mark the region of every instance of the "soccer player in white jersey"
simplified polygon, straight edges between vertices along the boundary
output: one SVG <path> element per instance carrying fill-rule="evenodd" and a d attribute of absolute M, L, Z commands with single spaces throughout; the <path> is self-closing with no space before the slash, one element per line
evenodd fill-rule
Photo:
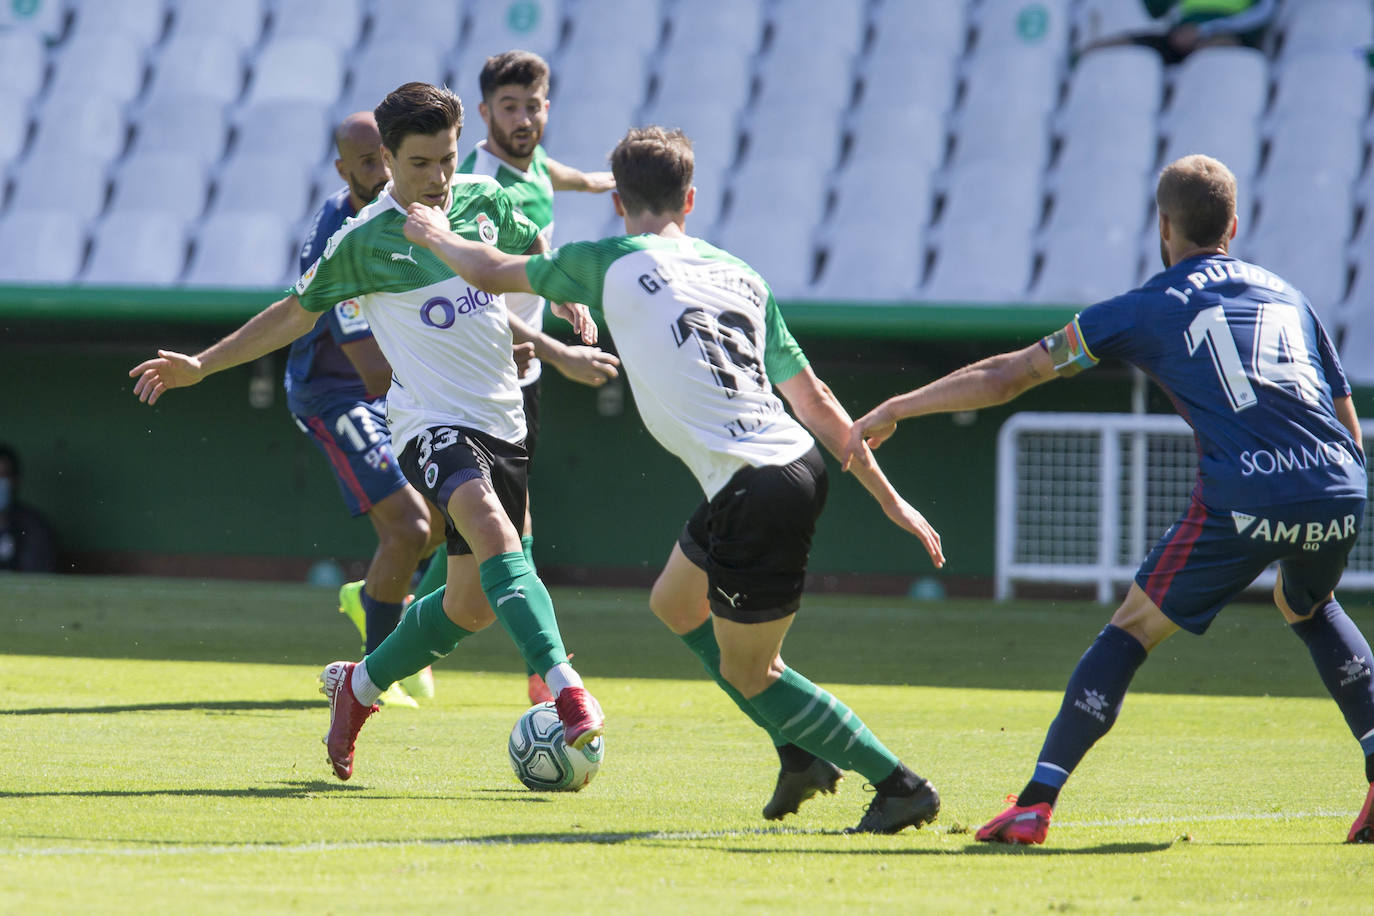
<path fill-rule="evenodd" d="M 384 687 L 414 673 L 497 619 L 552 690 L 568 744 L 581 747 L 604 731 L 604 716 L 568 661 L 548 591 L 526 563 L 518 538 L 525 506 L 524 421 L 512 350 L 512 328 L 500 296 L 466 284 L 437 258 L 402 235 L 407 206 L 418 203 L 446 214 L 446 226 L 456 233 L 511 252 L 545 250 L 535 225 L 515 212 L 508 195 L 490 178 L 454 175 L 463 107 L 454 93 L 423 83 L 407 83 L 388 95 L 375 111 L 392 180 L 377 199 L 331 237 L 320 259 L 300 277 L 292 291 L 215 345 L 193 357 L 165 350 L 131 370 L 139 398 L 153 404 L 168 389 L 195 384 L 209 374 L 261 357 L 310 330 L 319 312 L 347 299 L 356 299 L 393 371 L 387 418 L 395 442 L 404 444 L 398 460 L 411 485 L 444 511 L 449 549 L 448 586 L 410 605 L 397 628 L 360 663 L 332 662 L 320 675 L 332 711 L 326 746 L 335 774 L 342 780 L 352 776 L 355 739 Z M 596 329 L 584 306 L 554 307 L 591 344 Z"/>
<path fill-rule="evenodd" d="M 769 809 L 780 818 L 817 791 L 831 791 L 839 775 L 830 762 L 860 772 L 877 790 L 854 832 L 890 833 L 931 821 L 939 811 L 938 793 L 890 752 L 842 702 L 783 663 L 780 647 L 799 607 L 812 535 L 828 489 L 825 464 L 803 422 L 837 455 L 844 444 L 850 420 L 829 389 L 817 377 L 788 331 L 766 282 L 744 262 L 684 232 L 694 199 L 692 146 L 682 132 L 653 127 L 632 129 L 611 154 L 617 212 L 624 217 L 627 235 L 592 242 L 573 242 L 541 257 L 514 257 L 468 242 L 451 232 L 442 214 L 423 203 L 409 207 L 406 237 L 434 252 L 468 281 L 488 290 L 535 292 L 552 300 L 585 302 L 613 333 L 642 418 L 652 434 L 690 467 L 706 498 L 687 524 L 654 591 L 672 594 L 653 608 L 689 646 L 740 708 L 784 746 L 784 772 L 799 774 L 776 792 Z M 896 525 L 916 535 L 938 566 L 943 563 L 939 535 L 892 487 L 868 452 L 852 465 L 855 475 Z M 802 422 L 792 419 L 773 390 L 775 384 Z"/>

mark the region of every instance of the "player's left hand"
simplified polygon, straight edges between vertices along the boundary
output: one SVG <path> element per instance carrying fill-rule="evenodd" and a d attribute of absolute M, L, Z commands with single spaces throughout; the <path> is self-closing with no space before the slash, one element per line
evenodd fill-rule
<path fill-rule="evenodd" d="M 512 351 L 513 359 L 517 369 L 518 377 L 523 379 L 528 373 L 531 364 L 535 356 L 535 345 L 531 342 L 513 344 Z"/>
<path fill-rule="evenodd" d="M 917 537 L 928 552 L 936 569 L 943 567 L 945 562 L 940 535 L 929 523 L 921 513 L 898 495 L 893 503 L 883 506 L 884 513 L 895 524 Z"/>
<path fill-rule="evenodd" d="M 137 379 L 133 391 L 140 401 L 154 405 L 166 390 L 198 384 L 203 378 L 204 372 L 197 358 L 172 351 L 158 350 L 158 358 L 144 361 L 129 371 L 129 376 Z"/>
<path fill-rule="evenodd" d="M 428 245 L 431 239 L 436 238 L 441 233 L 450 229 L 447 217 L 437 208 L 416 202 L 407 207 L 407 218 L 403 228 L 404 235 L 408 240 L 420 245 Z"/>
<path fill-rule="evenodd" d="M 552 314 L 570 323 L 574 330 L 585 344 L 591 345 L 597 342 L 599 332 L 596 322 L 591 318 L 588 306 L 578 303 L 550 303 Z"/>
<path fill-rule="evenodd" d="M 853 423 L 846 444 L 842 462 L 842 471 L 848 471 L 853 460 L 864 444 L 874 451 L 896 431 L 896 421 L 890 417 L 884 405 L 879 405 Z"/>
<path fill-rule="evenodd" d="M 585 346 L 573 346 L 567 348 L 567 353 L 553 363 L 561 374 L 573 381 L 593 387 L 599 387 L 619 375 L 618 368 L 620 362 L 616 356 L 598 348 Z"/>

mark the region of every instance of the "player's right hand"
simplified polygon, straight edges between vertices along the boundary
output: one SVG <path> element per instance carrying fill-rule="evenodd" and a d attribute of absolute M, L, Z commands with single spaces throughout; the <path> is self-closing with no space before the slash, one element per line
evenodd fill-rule
<path fill-rule="evenodd" d="M 926 549 L 937 569 L 943 567 L 945 561 L 940 534 L 929 523 L 922 514 L 898 495 L 894 502 L 882 506 L 886 516 L 901 528 L 915 535 Z"/>
<path fill-rule="evenodd" d="M 172 351 L 158 350 L 158 357 L 143 362 L 129 371 L 129 376 L 137 379 L 133 390 L 142 403 L 155 404 L 166 390 L 193 385 L 202 380 L 205 374 L 198 358 Z"/>
<path fill-rule="evenodd" d="M 896 421 L 888 415 L 884 404 L 873 409 L 852 424 L 842 458 L 842 470 L 847 472 L 853 459 L 861 450 L 861 446 L 865 444 L 872 450 L 879 448 L 896 430 Z"/>

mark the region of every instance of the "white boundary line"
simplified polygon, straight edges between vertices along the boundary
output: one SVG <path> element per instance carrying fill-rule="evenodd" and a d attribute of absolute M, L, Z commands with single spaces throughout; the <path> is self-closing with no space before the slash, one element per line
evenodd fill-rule
<path fill-rule="evenodd" d="M 0 854 L 24 857 L 101 856 L 152 858 L 164 856 L 221 855 L 265 853 L 314 853 L 354 850 L 421 848 L 458 848 L 574 844 L 612 845 L 661 841 L 687 841 L 777 836 L 839 836 L 834 832 L 815 829 L 791 830 L 783 828 L 767 828 L 755 830 L 690 831 L 639 833 L 628 831 L 549 836 L 532 835 L 473 838 L 355 841 L 280 844 L 254 843 L 192 846 L 179 845 L 126 847 L 60 846 L 0 850 Z M 1321 810 L 1317 811 L 1209 815 L 1053 823 L 1054 830 L 1092 828 L 1166 825 L 1186 826 L 1201 823 L 1304 820 L 1318 818 L 1351 818 L 1348 811 Z M 932 832 L 948 833 L 937 825 Z"/>

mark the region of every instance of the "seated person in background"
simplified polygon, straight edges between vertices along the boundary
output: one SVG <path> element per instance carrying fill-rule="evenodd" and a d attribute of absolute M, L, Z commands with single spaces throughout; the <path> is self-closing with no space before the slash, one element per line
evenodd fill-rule
<path fill-rule="evenodd" d="M 1177 64 L 1198 48 L 1214 46 L 1245 46 L 1258 47 L 1278 8 L 1278 0 L 1141 0 L 1148 14 L 1156 20 L 1168 16 L 1167 29 L 1162 32 L 1144 32 L 1115 36 L 1091 43 L 1083 49 L 1084 53 L 1103 47 L 1133 44 L 1151 47 L 1159 52 L 1165 64 Z"/>
<path fill-rule="evenodd" d="M 55 572 L 57 567 L 54 541 L 50 525 L 37 510 L 18 502 L 20 466 L 16 451 L 0 442 L 0 571 L 31 572 Z"/>

